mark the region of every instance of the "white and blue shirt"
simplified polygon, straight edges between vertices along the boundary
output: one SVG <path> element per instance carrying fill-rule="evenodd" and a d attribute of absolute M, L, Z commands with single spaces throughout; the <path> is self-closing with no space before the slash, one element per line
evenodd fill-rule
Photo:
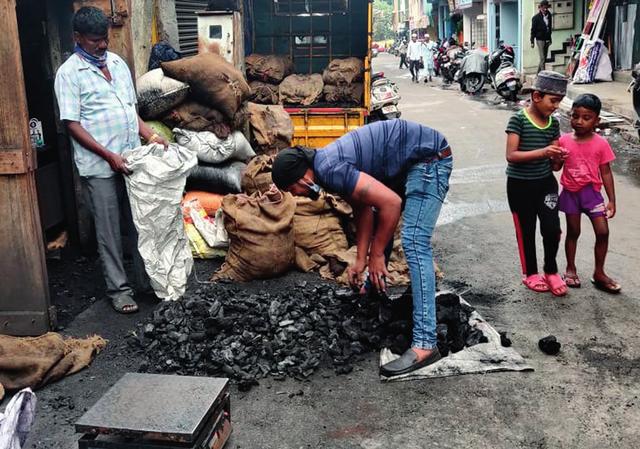
<path fill-rule="evenodd" d="M 123 59 L 114 53 L 107 52 L 107 66 L 112 78 L 111 83 L 100 70 L 75 53 L 57 70 L 55 81 L 55 91 L 60 111 L 60 119 L 79 122 L 84 129 L 99 143 L 111 152 L 119 154 L 140 145 L 138 118 L 136 107 L 136 94 L 130 71 Z M 81 146 L 76 140 L 72 138 L 75 162 L 80 176 L 89 177 L 108 178 L 115 174 L 104 159 Z"/>

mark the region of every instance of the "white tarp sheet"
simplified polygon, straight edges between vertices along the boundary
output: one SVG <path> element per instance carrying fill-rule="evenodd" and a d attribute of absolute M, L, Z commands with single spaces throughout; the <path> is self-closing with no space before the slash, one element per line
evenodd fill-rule
<path fill-rule="evenodd" d="M 503 371 L 533 371 L 533 369 L 513 347 L 502 347 L 499 333 L 488 323 L 484 320 L 478 312 L 474 311 L 469 318 L 470 327 L 479 329 L 488 338 L 488 343 L 481 343 L 464 349 L 456 353 L 452 353 L 433 364 L 407 374 L 388 378 L 381 375 L 381 381 L 402 381 L 453 376 L 467 374 L 480 374 Z M 380 352 L 380 366 L 400 357 L 385 348 Z M 460 303 L 469 304 L 461 298 Z"/>
<path fill-rule="evenodd" d="M 37 401 L 35 395 L 30 388 L 25 388 L 17 393 L 9 402 L 4 413 L 0 413 L 0 449 L 21 449 L 31 429 L 32 424 L 35 417 L 35 410 Z"/>

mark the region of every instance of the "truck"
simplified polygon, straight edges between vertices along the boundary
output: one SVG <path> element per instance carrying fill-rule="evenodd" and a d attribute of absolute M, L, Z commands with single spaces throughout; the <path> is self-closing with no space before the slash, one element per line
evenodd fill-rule
<path fill-rule="evenodd" d="M 240 2 L 234 16 L 226 21 L 233 30 L 226 32 L 226 25 L 199 27 L 199 36 L 219 37 L 223 51 L 229 61 L 243 69 L 238 53 L 246 56 L 253 53 L 263 54 L 288 55 L 294 63 L 294 73 L 301 74 L 322 73 L 332 59 L 356 57 L 362 60 L 364 65 L 364 94 L 360 105 L 345 107 L 324 104 L 286 108 L 294 124 L 293 144 L 316 148 L 324 146 L 348 132 L 365 124 L 370 110 L 372 22 L 372 0 L 245 0 Z M 238 27 L 242 27 L 242 31 L 238 33 Z"/>

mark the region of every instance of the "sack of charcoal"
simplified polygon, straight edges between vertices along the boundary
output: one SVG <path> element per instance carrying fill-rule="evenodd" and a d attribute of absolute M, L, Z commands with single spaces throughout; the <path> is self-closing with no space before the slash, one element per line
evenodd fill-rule
<path fill-rule="evenodd" d="M 249 85 L 251 89 L 251 94 L 250 101 L 261 104 L 270 104 L 274 105 L 279 103 L 279 86 L 275 84 L 271 84 L 260 81 L 251 81 Z"/>
<path fill-rule="evenodd" d="M 194 101 L 186 101 L 165 114 L 161 121 L 171 128 L 178 128 L 193 131 L 208 131 L 213 133 L 220 139 L 225 139 L 231 134 L 232 122 L 216 109 L 210 107 Z"/>
<path fill-rule="evenodd" d="M 336 85 L 348 85 L 358 81 L 362 81 L 364 73 L 364 65 L 361 59 L 353 57 L 342 59 L 333 59 L 323 72 L 323 80 L 325 84 Z"/>
<path fill-rule="evenodd" d="M 254 157 L 249 163 L 243 175 L 241 184 L 243 193 L 250 195 L 257 192 L 261 193 L 265 193 L 270 190 L 273 183 L 271 174 L 274 156 L 265 154 Z"/>
<path fill-rule="evenodd" d="M 322 77 L 320 74 L 303 75 L 295 74 L 287 77 L 283 80 L 279 87 L 279 93 L 280 103 L 285 104 L 308 106 L 318 101 L 322 94 L 324 85 Z"/>
<path fill-rule="evenodd" d="M 217 109 L 227 118 L 232 120 L 243 102 L 250 94 L 250 89 L 242 73 L 221 56 L 213 53 L 205 53 L 185 58 L 174 61 L 161 63 L 162 71 L 170 77 L 188 84 L 193 95 L 207 105 Z"/>
<path fill-rule="evenodd" d="M 295 254 L 293 220 L 296 204 L 291 194 L 279 191 L 275 187 L 264 194 L 257 193 L 250 196 L 242 194 L 226 196 L 223 201 L 224 222 L 229 238 L 229 249 L 224 263 L 214 275 L 212 280 L 229 279 L 242 282 L 257 279 L 267 279 L 282 275 L 295 265 Z"/>
<path fill-rule="evenodd" d="M 276 55 L 271 55 L 251 54 L 245 58 L 245 64 L 248 79 L 274 84 L 278 84 L 287 76 L 293 73 L 293 64 L 288 56 Z"/>
<path fill-rule="evenodd" d="M 273 154 L 284 148 L 291 146 L 294 130 L 293 123 L 289 115 L 283 107 L 279 105 L 261 105 L 253 103 L 248 103 L 247 107 L 252 138 L 255 143 L 254 147 L 258 153 L 262 153 Z"/>
<path fill-rule="evenodd" d="M 351 84 L 338 86 L 326 84 L 323 89 L 323 93 L 326 101 L 332 103 L 361 104 L 363 100 L 364 86 L 362 82 L 355 82 Z"/>

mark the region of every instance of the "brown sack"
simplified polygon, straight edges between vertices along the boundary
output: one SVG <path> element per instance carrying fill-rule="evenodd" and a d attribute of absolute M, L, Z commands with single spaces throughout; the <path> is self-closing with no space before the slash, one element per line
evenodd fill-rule
<path fill-rule="evenodd" d="M 231 127 L 228 120 L 217 110 L 193 101 L 188 101 L 175 108 L 162 118 L 162 122 L 172 128 L 177 128 L 200 132 L 201 131 L 208 131 L 213 132 L 219 139 L 225 139 L 231 134 Z"/>
<path fill-rule="evenodd" d="M 330 103 L 352 103 L 361 104 L 363 99 L 364 87 L 363 83 L 354 83 L 349 85 L 337 86 L 326 84 L 323 89 L 323 92 L 325 100 Z"/>
<path fill-rule="evenodd" d="M 249 120 L 253 138 L 255 140 L 257 152 L 270 153 L 275 153 L 281 149 L 291 146 L 294 130 L 293 123 L 289 115 L 281 105 L 260 105 L 253 103 L 248 103 L 247 108 L 249 112 Z"/>
<path fill-rule="evenodd" d="M 261 104 L 278 104 L 279 100 L 279 86 L 274 84 L 270 84 L 259 81 L 253 81 L 250 83 L 251 93 L 251 101 Z"/>
<path fill-rule="evenodd" d="M 245 58 L 246 71 L 248 79 L 261 81 L 276 84 L 281 82 L 284 78 L 292 73 L 294 68 L 291 60 L 287 56 L 251 54 Z"/>
<path fill-rule="evenodd" d="M 241 72 L 219 55 L 207 53 L 168 62 L 160 63 L 164 73 L 170 77 L 189 84 L 192 94 L 208 105 L 215 108 L 221 112 L 229 119 L 233 119 L 243 100 L 249 96 L 250 89 Z"/>
<path fill-rule="evenodd" d="M 295 264 L 295 253 L 293 227 L 293 217 L 295 210 L 295 202 L 291 194 L 281 192 L 275 188 L 264 194 L 256 194 L 249 196 L 242 194 L 226 196 L 223 201 L 224 223 L 230 240 L 228 252 L 224 263 L 218 272 L 214 273 L 213 280 L 228 279 L 239 281 L 249 281 L 255 279 L 268 279 L 284 274 Z"/>
<path fill-rule="evenodd" d="M 364 69 L 364 65 L 362 60 L 354 57 L 332 60 L 323 73 L 323 79 L 326 84 L 337 85 L 351 84 L 355 81 L 360 81 L 363 79 Z"/>
<path fill-rule="evenodd" d="M 308 106 L 314 103 L 320 99 L 324 85 L 322 76 L 318 74 L 304 75 L 295 74 L 287 77 L 283 80 L 279 87 L 279 91 L 280 103 L 298 105 Z"/>
<path fill-rule="evenodd" d="M 304 197 L 295 197 L 296 207 L 294 218 L 294 235 L 296 246 L 303 249 L 308 254 L 318 254 L 324 256 L 330 256 L 348 249 L 347 239 L 341 224 L 341 216 L 349 216 L 353 213 L 351 206 L 340 198 L 323 192 L 318 200 L 314 200 Z"/>
<path fill-rule="evenodd" d="M 242 179 L 242 190 L 245 194 L 250 195 L 257 192 L 262 193 L 269 191 L 273 183 L 271 174 L 273 161 L 274 156 L 268 155 L 260 155 L 253 158 L 248 164 Z"/>
<path fill-rule="evenodd" d="M 8 390 L 17 390 L 27 387 L 38 388 L 66 376 L 77 372 L 90 364 L 96 354 L 106 346 L 106 341 L 98 336 L 89 337 L 85 339 L 71 339 L 63 340 L 59 334 L 53 333 L 48 333 L 39 337 L 15 337 L 0 335 L 0 383 Z"/>

